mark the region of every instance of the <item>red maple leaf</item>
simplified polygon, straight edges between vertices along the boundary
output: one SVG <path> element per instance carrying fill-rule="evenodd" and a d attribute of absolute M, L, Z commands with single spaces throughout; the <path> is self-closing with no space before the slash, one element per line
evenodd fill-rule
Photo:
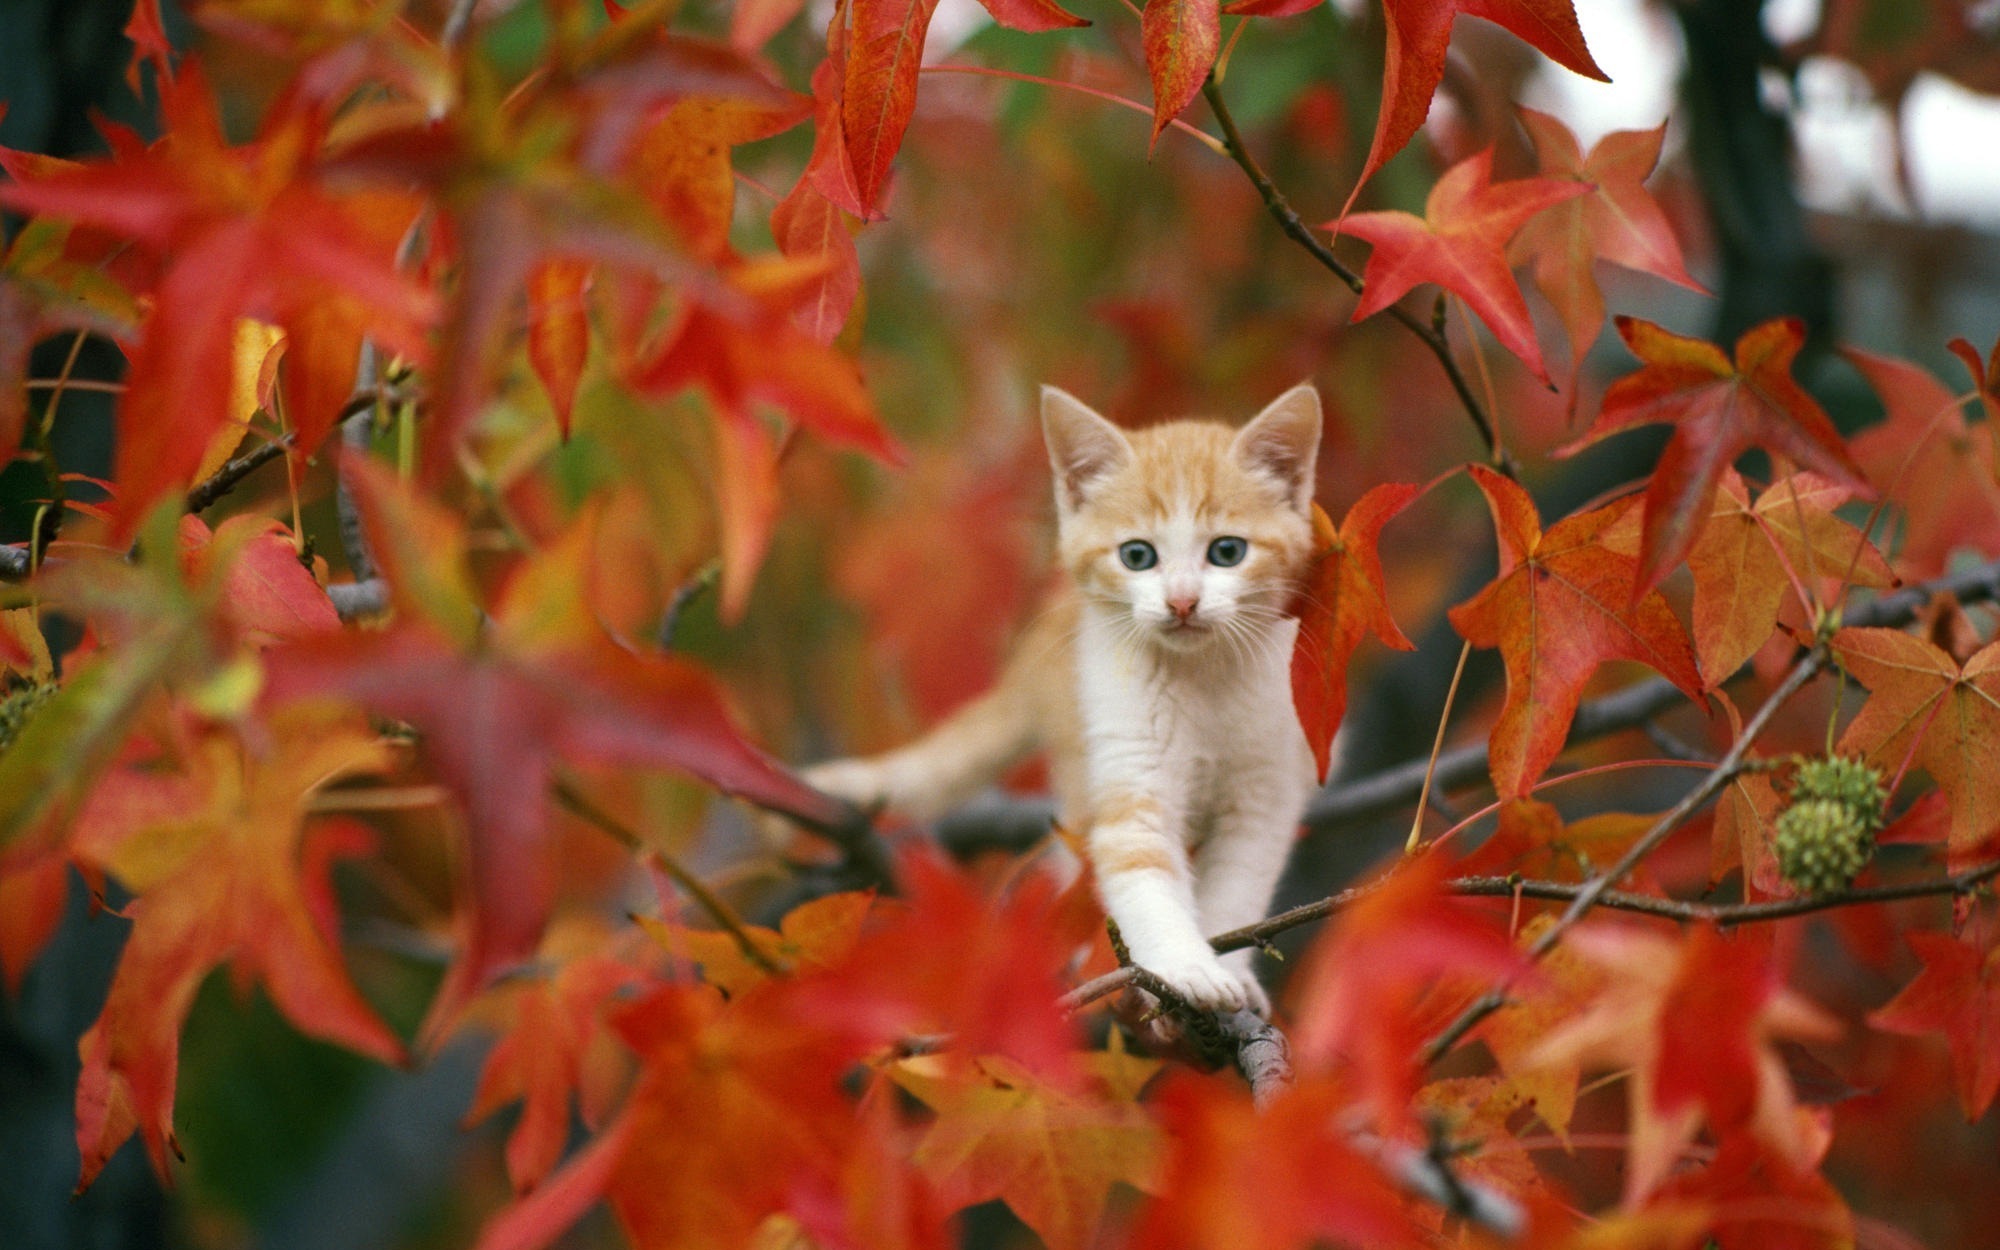
<path fill-rule="evenodd" d="M 276 706 L 309 696 L 338 696 L 418 727 L 432 765 L 463 806 L 471 824 L 470 895 L 464 948 L 433 1005 L 428 1032 L 441 1028 L 492 976 L 535 951 L 555 895 L 547 788 L 559 761 L 574 760 L 681 769 L 727 792 L 831 823 L 840 813 L 749 742 L 737 725 L 722 691 L 708 673 L 677 657 L 629 652 L 604 634 L 587 604 L 587 530 L 582 526 L 514 574 L 492 614 L 491 631 L 483 630 L 454 549 L 464 549 L 454 517 L 405 494 L 383 471 L 351 456 L 343 464 L 400 611 L 389 630 L 337 634 L 270 653 L 265 698 Z"/>
<path fill-rule="evenodd" d="M 1601 664 L 1612 659 L 1636 660 L 1657 670 L 1694 699 L 1700 697 L 1702 683 L 1680 622 L 1657 591 L 1639 591 L 1637 560 L 1605 544 L 1608 532 L 1630 512 L 1630 499 L 1562 520 L 1544 534 L 1532 498 L 1513 481 L 1480 466 L 1470 468 L 1492 511 L 1500 546 L 1500 571 L 1494 582 L 1448 613 L 1456 630 L 1475 646 L 1500 648 L 1506 671 L 1506 697 L 1490 738 L 1491 775 L 1503 798 L 1524 796 L 1561 750 L 1585 683 Z"/>
<path fill-rule="evenodd" d="M 138 760 L 96 786 L 72 833 L 72 850 L 80 863 L 114 876 L 138 897 L 124 912 L 134 923 L 102 1010 L 79 1044 L 83 1067 L 77 1090 L 77 1139 L 82 1158 L 81 1186 L 89 1184 L 116 1148 L 137 1130 L 160 1176 L 167 1176 L 180 1028 L 201 981 L 218 965 L 229 964 L 240 985 L 261 981 L 280 1011 L 301 1029 L 388 1063 L 401 1062 L 403 1048 L 353 988 L 341 960 L 328 873 L 333 858 L 368 849 L 367 831 L 348 823 L 305 827 L 304 798 L 329 780 L 381 770 L 387 758 L 378 738 L 353 723 L 293 719 L 274 724 L 269 757 L 253 754 L 227 733 L 194 734 L 160 758 Z"/>
<path fill-rule="evenodd" d="M 1147 0 L 1141 19 L 1142 41 L 1154 95 L 1153 141 L 1199 92 L 1220 50 L 1220 14 L 1216 0 Z"/>
<path fill-rule="evenodd" d="M 1532 258 L 1535 283 L 1558 312 L 1570 341 L 1572 367 L 1572 405 L 1575 397 L 1574 377 L 1605 319 L 1605 303 L 1594 272 L 1599 260 L 1655 275 L 1697 292 L 1704 290 L 1685 270 L 1679 243 L 1664 212 L 1642 184 L 1658 163 L 1666 125 L 1647 131 L 1620 131 L 1607 134 L 1585 157 L 1570 129 L 1554 116 L 1523 108 L 1519 115 L 1535 145 L 1541 177 L 1577 181 L 1588 191 L 1530 220 L 1515 241 L 1516 256 Z"/>
<path fill-rule="evenodd" d="M 1377 545 L 1381 528 L 1416 497 L 1420 489 L 1410 484 L 1384 484 L 1371 489 L 1351 507 L 1338 530 L 1316 502 L 1311 511 L 1318 554 L 1312 570 L 1299 589 L 1291 612 L 1301 622 L 1290 663 L 1291 685 L 1295 708 L 1313 751 L 1321 782 L 1325 780 L 1331 761 L 1331 744 L 1343 718 L 1347 697 L 1347 666 L 1363 638 L 1371 633 L 1387 645 L 1404 651 L 1416 649 L 1389 614 Z"/>
<path fill-rule="evenodd" d="M 1433 283 L 1459 296 L 1489 326 L 1502 346 L 1545 382 L 1547 375 L 1526 304 L 1505 259 L 1508 242 L 1538 212 L 1587 193 L 1589 186 L 1574 180 L 1538 178 L 1491 183 L 1492 150 L 1488 148 L 1450 168 L 1429 190 L 1423 218 L 1399 211 L 1361 213 L 1325 224 L 1325 228 L 1345 231 L 1374 245 L 1364 273 L 1365 290 L 1352 318 L 1357 322 L 1387 307 L 1420 283 Z"/>
<path fill-rule="evenodd" d="M 1625 1193 L 1629 1204 L 1657 1190 L 1704 1122 L 1721 1142 L 1747 1138 L 1794 1172 L 1809 1170 L 1824 1149 L 1828 1129 L 1797 1105 L 1788 1074 L 1773 1045 L 1779 1038 L 1827 1039 L 1839 1034 L 1838 1022 L 1784 986 L 1775 965 L 1768 931 L 1749 930 L 1725 937 L 1710 925 L 1697 926 L 1681 941 L 1635 926 L 1602 923 L 1580 926 L 1565 941 L 1607 974 L 1590 1006 L 1555 1025 L 1534 1054 L 1533 1061 L 1560 1065 L 1574 1062 L 1632 1069 L 1628 1082 L 1630 1149 Z"/>
<path fill-rule="evenodd" d="M 2000 831 L 2000 790 L 1990 783 L 2000 765 L 2000 642 L 1988 644 L 1961 663 L 1927 639 L 1887 628 L 1848 628 L 1834 635 L 1830 645 L 1842 668 L 1870 692 L 1870 698 L 1843 733 L 1837 750 L 1864 756 L 1889 778 L 1898 778 L 1911 767 L 1923 768 L 1949 800 L 1949 859 L 1961 867 Z"/>
<path fill-rule="evenodd" d="M 1991 948 L 1975 926 L 1959 937 L 1938 933 L 1908 933 L 1907 942 L 1923 963 L 1922 972 L 1893 999 L 1868 1017 L 1872 1026 L 1896 1033 L 1914 1035 L 1943 1033 L 1949 1046 L 1961 1108 L 1969 1122 L 1979 1120 L 2000 1089 L 2000 948 Z"/>
<path fill-rule="evenodd" d="M 1571 452 L 1618 431 L 1649 423 L 1672 423 L 1675 432 L 1661 455 L 1647 491 L 1639 575 L 1633 594 L 1651 590 L 1684 558 L 1713 507 L 1713 496 L 1725 471 L 1743 453 L 1757 447 L 1865 496 L 1873 493 L 1825 412 L 1793 379 L 1789 367 L 1806 340 L 1804 323 L 1796 318 L 1778 318 L 1749 329 L 1738 339 L 1733 360 L 1710 342 L 1679 335 L 1637 318 L 1621 316 L 1615 322 L 1629 349 L 1645 363 L 1641 369 L 1614 382 L 1604 396 L 1599 418 Z"/>
<path fill-rule="evenodd" d="M 1342 913 L 1333 927 L 1315 943 L 1294 984 L 1292 1046 L 1302 1071 L 1325 1070 L 1337 1060 L 1353 1066 L 1360 1093 L 1368 1099 L 1383 1132 L 1405 1125 L 1420 1076 L 1417 1059 L 1423 1040 L 1491 980 L 1515 979 L 1529 967 L 1498 923 L 1445 896 L 1441 887 L 1451 865 L 1444 855 L 1428 854 L 1397 863 L 1380 882 Z"/>
<path fill-rule="evenodd" d="M 1453 21 L 1461 14 L 1482 18 L 1500 25 L 1572 71 L 1608 83 L 1585 44 L 1570 0 L 1383 0 L 1387 39 L 1383 88 L 1376 129 L 1363 170 L 1341 213 L 1344 217 L 1366 180 L 1407 143 L 1426 119 L 1433 95 L 1443 78 Z M 1276 13 L 1303 11 L 1286 5 L 1252 9 L 1232 5 L 1229 11 Z"/>
<path fill-rule="evenodd" d="M 59 217 L 117 235 L 161 259 L 153 312 L 135 345 L 119 416 L 115 475 L 120 536 L 128 536 L 152 502 L 186 485 L 212 435 L 227 421 L 236 320 L 253 316 L 285 328 L 290 342 L 282 385 L 300 465 L 326 435 L 352 388 L 358 350 L 364 334 L 397 353 L 421 360 L 436 307 L 430 292 L 395 269 L 393 253 L 416 210 L 405 195 L 335 187 L 315 167 L 324 119 L 297 101 L 272 113 L 258 139 L 238 147 L 226 143 L 209 83 L 191 59 L 161 96 L 166 135 L 153 147 L 0 185 L 0 203 L 19 211 Z"/>
<path fill-rule="evenodd" d="M 904 453 L 881 425 L 853 360 L 805 333 L 790 318 L 805 288 L 819 277 L 814 266 L 785 260 L 741 264 L 730 273 L 732 300 L 711 302 L 689 299 L 658 354 L 635 374 L 634 384 L 655 395 L 695 386 L 708 398 L 715 411 L 718 460 L 717 482 L 723 534 L 722 612 L 728 620 L 740 615 L 770 539 L 777 511 L 777 445 L 758 415 L 761 405 L 775 408 L 812 433 L 896 464 Z"/>
<path fill-rule="evenodd" d="M 1306 1079 L 1259 1108 L 1242 1089 L 1218 1080 L 1186 1076 L 1165 1083 L 1155 1100 L 1168 1133 L 1169 1152 L 1158 1187 L 1159 1197 L 1147 1205 L 1129 1244 L 1155 1250 L 1239 1250 L 1244 1247 L 1291 1247 L 1326 1242 L 1362 1246 L 1400 1246 L 1420 1243 L 1403 1204 L 1378 1167 L 1355 1148 L 1345 1127 L 1351 1107 L 1343 1089 L 1324 1079 Z"/>
<path fill-rule="evenodd" d="M 1845 347 L 1841 354 L 1863 375 L 1888 410 L 1884 422 L 1861 431 L 1851 442 L 1851 452 L 1881 495 L 1900 505 L 1903 522 L 1896 563 L 1910 578 L 1927 579 L 1943 573 L 1954 550 L 1969 547 L 1988 557 L 2000 553 L 2000 486 L 1996 486 L 1992 441 L 1967 423 L 1961 400 L 1925 368 L 1903 360 Z"/>

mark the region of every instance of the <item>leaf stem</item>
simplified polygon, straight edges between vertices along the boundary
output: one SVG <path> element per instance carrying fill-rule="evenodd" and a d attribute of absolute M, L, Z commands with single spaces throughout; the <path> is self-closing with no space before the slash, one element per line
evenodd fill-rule
<path fill-rule="evenodd" d="M 942 64 L 922 67 L 919 74 L 949 73 L 995 77 L 1075 92 L 1093 97 L 1139 113 L 1150 118 L 1153 111 L 1149 106 L 1114 93 L 1074 82 L 993 67 L 952 64 Z M 1169 125 L 1193 138 L 1218 155 L 1229 155 L 1221 140 L 1176 117 Z"/>
<path fill-rule="evenodd" d="M 1223 98 L 1213 73 L 1203 83 L 1203 93 L 1223 132 L 1226 154 L 1241 168 L 1257 190 L 1267 210 L 1282 231 L 1358 296 L 1366 290 L 1362 277 L 1339 259 L 1313 232 L 1251 154 Z M 1511 478 L 1518 477 L 1516 467 L 1500 442 L 1493 422 L 1452 355 L 1446 335 L 1396 304 L 1385 310 L 1424 344 L 1440 363 L 1456 395 L 1485 444 L 1494 469 Z"/>

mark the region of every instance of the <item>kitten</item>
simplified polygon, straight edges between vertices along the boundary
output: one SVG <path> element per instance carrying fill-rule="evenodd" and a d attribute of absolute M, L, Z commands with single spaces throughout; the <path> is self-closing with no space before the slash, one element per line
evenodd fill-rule
<path fill-rule="evenodd" d="M 1180 421 L 1126 433 L 1059 388 L 1043 388 L 1042 417 L 1054 478 L 1059 558 L 1068 583 L 1023 640 L 995 687 L 912 745 L 875 758 L 832 762 L 807 770 L 806 778 L 830 794 L 928 819 L 965 799 L 1032 748 L 1047 751 L 1060 820 L 1082 836 L 1103 904 L 1137 964 L 1157 974 L 1193 1005 L 1217 1010 L 1270 1009 L 1245 950 L 1217 957 L 1204 937 L 1263 919 L 1314 785 L 1311 753 L 1292 707 L 1288 664 L 1298 624 L 1285 613 L 1312 554 L 1310 509 L 1321 420 L 1319 394 L 1303 384 L 1278 398 L 1239 431 L 1209 421 Z"/>

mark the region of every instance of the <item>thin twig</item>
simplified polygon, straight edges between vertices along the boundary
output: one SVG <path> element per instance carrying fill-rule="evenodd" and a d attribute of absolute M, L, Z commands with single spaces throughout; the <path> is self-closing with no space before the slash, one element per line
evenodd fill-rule
<path fill-rule="evenodd" d="M 294 436 L 288 433 L 262 444 L 222 465 L 210 476 L 190 489 L 184 502 L 188 513 L 197 514 L 212 506 L 254 472 L 291 451 L 295 445 Z M 384 396 L 382 391 L 371 387 L 352 396 L 337 414 L 336 423 L 344 423 L 369 410 Z"/>
<path fill-rule="evenodd" d="M 1251 155 L 1222 96 L 1219 85 L 1212 74 L 1203 83 L 1203 93 L 1222 130 L 1227 153 L 1254 184 L 1268 212 L 1283 231 L 1358 296 L 1366 289 L 1362 277 L 1338 258 L 1326 244 L 1322 243 Z M 1446 336 L 1440 330 L 1393 303 L 1386 310 L 1391 317 L 1417 337 L 1440 363 L 1456 395 L 1485 444 L 1495 470 L 1511 478 L 1517 476 L 1515 465 L 1502 446 L 1496 427 L 1453 356 Z"/>
<path fill-rule="evenodd" d="M 716 583 L 722 570 L 722 560 L 718 555 L 705 562 L 675 589 L 664 612 L 657 636 L 658 645 L 663 649 L 671 649 L 683 614 L 692 602 Z"/>
<path fill-rule="evenodd" d="M 552 794 L 562 806 L 631 850 L 645 854 L 717 924 L 733 938 L 746 958 L 765 973 L 783 976 L 789 969 L 761 948 L 731 907 L 671 856 L 651 845 L 615 817 L 601 809 L 570 782 L 559 778 L 552 786 Z"/>
<path fill-rule="evenodd" d="M 1780 708 L 1826 666 L 1830 655 L 1822 644 L 1800 659 L 1754 715 L 1713 770 L 1707 772 L 1683 798 L 1659 818 L 1610 868 L 1584 884 L 1554 925 L 1544 930 L 1528 948 L 1530 958 L 1540 959 L 1611 889 L 1627 876 L 1669 836 L 1736 777 L 1746 755 Z M 1505 985 L 1485 993 L 1424 1046 L 1420 1057 L 1425 1066 L 1435 1062 L 1488 1015 L 1505 1003 Z"/>

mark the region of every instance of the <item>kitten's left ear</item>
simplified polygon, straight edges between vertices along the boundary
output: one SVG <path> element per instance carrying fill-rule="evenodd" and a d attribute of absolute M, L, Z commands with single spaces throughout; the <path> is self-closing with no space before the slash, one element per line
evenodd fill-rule
<path fill-rule="evenodd" d="M 1311 383 L 1303 383 L 1282 394 L 1239 431 L 1231 447 L 1232 455 L 1246 468 L 1270 478 L 1283 489 L 1292 506 L 1303 513 L 1308 508 L 1314 492 L 1316 455 L 1321 433 L 1321 402 L 1317 391 Z"/>

